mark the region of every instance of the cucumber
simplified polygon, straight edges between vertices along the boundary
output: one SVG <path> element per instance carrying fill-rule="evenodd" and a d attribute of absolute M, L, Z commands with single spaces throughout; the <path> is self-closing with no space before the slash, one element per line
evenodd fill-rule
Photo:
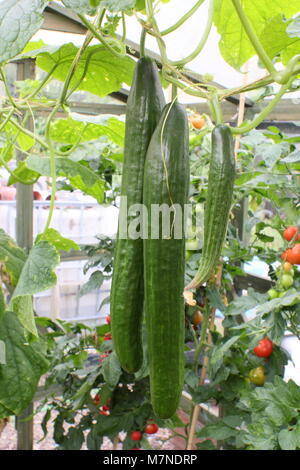
<path fill-rule="evenodd" d="M 142 204 L 144 164 L 147 150 L 150 139 L 160 117 L 165 101 L 156 64 L 150 58 L 144 57 L 137 62 L 132 84 L 127 102 L 124 150 L 124 158 L 121 189 L 121 196 L 127 196 L 127 205 L 121 200 L 118 231 L 115 251 L 111 293 L 111 325 L 113 346 L 122 367 L 128 372 L 133 373 L 141 367 L 143 356 L 141 336 L 141 327 L 143 316 L 143 302 L 144 298 L 143 285 L 143 239 L 122 238 L 121 233 L 125 229 L 120 221 L 127 215 L 127 209 L 134 204 Z M 128 216 L 126 230 L 134 216 Z"/>
<path fill-rule="evenodd" d="M 167 105 L 164 109 L 160 120 L 150 142 L 146 158 L 144 180 L 144 204 L 148 214 L 148 238 L 144 238 L 144 269 L 145 291 L 145 307 L 149 360 L 151 401 L 155 414 L 161 418 L 168 418 L 175 414 L 183 388 L 184 358 L 184 302 L 183 297 L 185 256 L 184 217 L 180 220 L 179 213 L 187 201 L 189 184 L 189 156 L 188 123 L 186 113 L 183 107 L 176 102 Z M 180 232 L 180 238 L 175 238 L 175 233 L 172 229 L 169 234 L 163 233 L 162 218 L 156 226 L 154 221 L 151 217 L 152 204 L 165 204 L 169 207 L 177 205 L 177 211 L 171 219 L 174 225 L 179 221 Z M 151 238 L 151 230 L 158 231 L 159 238 Z"/>
<path fill-rule="evenodd" d="M 213 129 L 212 136 L 212 149 L 208 180 L 208 189 L 205 209 L 204 222 L 204 242 L 199 266 L 196 275 L 186 289 L 191 289 L 199 287 L 211 277 L 217 267 L 226 235 L 233 193 L 235 173 L 235 159 L 234 155 L 232 134 L 228 126 L 224 125 L 218 125 Z"/>

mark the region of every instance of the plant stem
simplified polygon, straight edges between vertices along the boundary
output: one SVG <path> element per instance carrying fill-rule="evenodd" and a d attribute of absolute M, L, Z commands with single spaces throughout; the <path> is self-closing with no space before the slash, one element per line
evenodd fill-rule
<path fill-rule="evenodd" d="M 292 79 L 290 79 L 288 83 L 282 85 L 279 91 L 272 100 L 259 114 L 251 123 L 243 125 L 243 126 L 235 128 L 231 127 L 231 131 L 233 135 L 240 134 L 248 133 L 249 132 L 255 128 L 265 119 L 278 103 L 284 94 L 288 89 L 291 85 Z"/>
<path fill-rule="evenodd" d="M 278 73 L 273 64 L 270 58 L 266 52 L 259 39 L 247 16 L 244 11 L 241 5 L 240 0 L 231 0 L 236 10 L 238 16 L 248 37 L 256 52 L 261 61 L 272 76 L 273 78 Z"/>
<path fill-rule="evenodd" d="M 1 122 L 0 129 L 0 133 L 2 130 L 9 121 L 14 112 L 14 108 L 12 108 L 9 112 L 8 114 L 2 123 Z"/>
<path fill-rule="evenodd" d="M 47 83 L 51 77 L 58 65 L 59 64 L 55 64 L 51 69 L 49 73 L 47 74 L 46 75 L 39 85 L 36 90 L 29 95 L 25 97 L 22 101 L 22 102 L 26 100 L 27 101 L 35 97 Z"/>
<path fill-rule="evenodd" d="M 1 78 L 3 82 L 8 99 L 13 107 L 16 108 L 18 108 L 18 106 L 12 96 L 8 87 L 8 86 L 5 74 L 2 67 L 0 67 L 0 72 Z"/>
<path fill-rule="evenodd" d="M 98 39 L 105 48 L 115 56 L 119 58 L 123 57 L 123 54 L 118 53 L 108 42 L 102 34 L 101 34 L 99 30 L 98 32 L 94 25 L 87 20 L 84 15 L 78 14 L 78 16 L 86 27 L 92 33 L 94 37 Z"/>
<path fill-rule="evenodd" d="M 145 57 L 145 47 L 146 33 L 146 29 L 144 28 L 142 28 L 142 30 L 140 38 L 140 57 Z"/>
<path fill-rule="evenodd" d="M 215 94 L 214 93 L 208 103 L 211 110 L 212 115 L 213 119 L 214 120 L 216 125 L 224 123 L 222 109 L 217 95 Z"/>
<path fill-rule="evenodd" d="M 203 4 L 204 0 L 198 0 L 196 4 L 172 26 L 164 30 L 160 33 L 162 37 L 163 36 L 166 35 L 174 31 L 180 27 L 184 22 L 190 18 L 199 7 Z"/>
<path fill-rule="evenodd" d="M 185 58 L 177 61 L 170 61 L 171 64 L 175 66 L 183 66 L 190 62 L 198 56 L 204 47 L 207 41 L 212 26 L 214 13 L 214 0 L 209 0 L 208 18 L 207 21 L 205 29 L 198 45 L 194 51 L 189 55 Z"/>
<path fill-rule="evenodd" d="M 192 88 L 188 86 L 181 82 L 170 74 L 163 70 L 163 74 L 165 79 L 176 86 L 181 89 L 185 92 L 193 96 L 195 96 L 203 98 L 208 99 L 208 94 L 205 92 L 198 89 Z"/>
<path fill-rule="evenodd" d="M 126 38 L 126 24 L 125 15 L 123 11 L 122 13 L 122 28 L 123 26 L 122 35 L 122 42 L 125 42 Z"/>
<path fill-rule="evenodd" d="M 177 86 L 174 84 L 172 84 L 172 89 L 171 100 L 172 102 L 176 100 L 177 96 Z"/>

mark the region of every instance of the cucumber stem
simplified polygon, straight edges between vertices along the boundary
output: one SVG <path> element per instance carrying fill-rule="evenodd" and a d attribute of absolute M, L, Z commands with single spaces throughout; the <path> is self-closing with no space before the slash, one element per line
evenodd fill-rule
<path fill-rule="evenodd" d="M 142 28 L 142 30 L 140 38 L 140 58 L 145 57 L 145 46 L 146 34 L 147 32 L 145 28 Z"/>
<path fill-rule="evenodd" d="M 198 2 L 184 15 L 173 25 L 170 27 L 164 30 L 160 33 L 162 37 L 163 36 L 166 35 L 174 31 L 180 27 L 184 22 L 190 18 L 197 9 L 201 6 L 204 1 L 205 0 L 198 0 Z"/>
<path fill-rule="evenodd" d="M 190 62 L 198 56 L 203 49 L 206 43 L 212 27 L 214 14 L 214 0 L 210 0 L 209 4 L 208 15 L 206 26 L 202 36 L 198 45 L 194 51 L 186 57 L 177 61 L 170 61 L 171 65 L 181 67 L 185 65 Z"/>
<path fill-rule="evenodd" d="M 292 81 L 291 77 L 287 84 L 282 85 L 279 91 L 272 100 L 259 114 L 251 123 L 243 125 L 244 126 L 233 128 L 235 127 L 230 127 L 231 131 L 233 135 L 247 133 L 256 128 L 270 113 L 278 103 L 290 86 Z"/>

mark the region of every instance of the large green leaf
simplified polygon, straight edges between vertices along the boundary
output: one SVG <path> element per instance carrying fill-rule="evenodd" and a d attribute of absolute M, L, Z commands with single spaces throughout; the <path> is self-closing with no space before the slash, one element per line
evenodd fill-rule
<path fill-rule="evenodd" d="M 60 250 L 67 251 L 74 250 L 78 250 L 80 249 L 79 245 L 72 240 L 64 237 L 56 230 L 52 228 L 49 228 L 41 234 L 37 235 L 36 242 L 42 241 L 46 241 L 54 246 L 58 251 Z"/>
<path fill-rule="evenodd" d="M 48 370 L 48 363 L 41 351 L 39 340 L 29 343 L 24 333 L 24 329 L 17 316 L 14 312 L 0 312 L 0 339 L 5 345 L 5 364 L 0 364 L 0 419 L 10 415 L 18 415 L 31 401 L 35 393 L 40 376 Z"/>
<path fill-rule="evenodd" d="M 132 79 L 133 70 L 135 62 L 129 57 L 125 55 L 120 57 L 116 57 L 102 45 L 95 45 L 87 48 L 83 54 L 77 67 L 70 84 L 70 88 L 77 85 L 78 81 L 82 79 L 81 83 L 78 85 L 78 89 L 87 91 L 99 96 L 105 96 L 111 92 L 119 90 L 123 83 L 130 84 Z M 52 52 L 46 51 L 38 53 L 37 58 L 37 66 L 49 73 L 54 68 L 53 77 L 61 81 L 65 81 L 72 62 L 79 49 L 72 43 L 67 43 Z"/>
<path fill-rule="evenodd" d="M 82 14 L 87 14 L 91 16 L 95 15 L 96 11 L 96 8 L 91 6 L 90 1 L 88 0 L 62 0 L 64 5 L 68 8 L 72 9 L 74 12 Z"/>
<path fill-rule="evenodd" d="M 219 45 L 223 58 L 233 67 L 238 70 L 249 59 L 256 53 L 242 26 L 231 0 L 216 0 L 214 22 L 221 37 Z M 241 0 L 242 6 L 258 37 L 261 37 L 266 26 L 270 23 L 270 19 L 279 15 L 283 15 L 288 18 L 299 11 L 299 0 L 290 0 L 287 2 L 276 0 L 269 2 L 269 0 Z M 273 46 L 274 39 L 273 34 L 270 38 L 264 37 L 264 44 L 267 48 Z"/>
<path fill-rule="evenodd" d="M 300 53 L 300 38 L 295 35 L 288 34 L 289 26 L 293 22 L 288 21 L 280 14 L 268 20 L 265 27 L 262 32 L 260 39 L 266 51 L 271 58 L 277 56 L 285 66 L 291 58 Z"/>
<path fill-rule="evenodd" d="M 22 248 L 17 246 L 14 240 L 2 229 L 0 229 L 0 259 L 2 276 L 2 280 L 7 284 L 15 287 L 18 281 L 19 277 L 24 265 L 26 259 L 26 255 Z"/>
<path fill-rule="evenodd" d="M 36 31 L 38 31 L 43 21 L 42 14 L 49 1 L 45 0 L 2 0 L 0 3 L 0 62 L 10 59 L 18 54 L 23 48 Z"/>
<path fill-rule="evenodd" d="M 105 183 L 92 171 L 90 169 L 79 163 L 67 158 L 56 158 L 56 165 L 57 175 L 69 177 L 68 178 L 71 184 L 85 193 L 92 196 L 100 203 L 102 203 L 104 198 L 104 193 Z M 49 157 L 42 158 L 32 155 L 25 160 L 28 168 L 45 176 L 51 176 L 50 161 Z"/>
<path fill-rule="evenodd" d="M 56 275 L 53 270 L 59 263 L 59 255 L 55 247 L 46 241 L 40 241 L 32 248 L 24 265 L 10 303 L 10 309 L 17 313 L 19 319 L 24 327 L 33 334 L 37 336 L 37 332 L 34 319 L 31 296 L 41 291 L 49 289 L 56 284 Z"/>
<path fill-rule="evenodd" d="M 63 143 L 68 143 L 73 145 L 77 143 L 80 135 L 80 143 L 97 139 L 102 136 L 106 136 L 111 140 L 121 146 L 123 146 L 125 123 L 115 118 L 111 118 L 107 121 L 107 125 L 99 124 L 91 122 L 84 122 L 85 120 L 72 119 L 70 116 L 69 118 L 56 120 L 51 126 L 50 135 L 53 140 Z"/>
<path fill-rule="evenodd" d="M 128 10 L 134 7 L 136 3 L 136 0 L 103 0 L 99 2 L 102 4 L 100 5 L 110 10 L 111 11 L 121 11 Z"/>

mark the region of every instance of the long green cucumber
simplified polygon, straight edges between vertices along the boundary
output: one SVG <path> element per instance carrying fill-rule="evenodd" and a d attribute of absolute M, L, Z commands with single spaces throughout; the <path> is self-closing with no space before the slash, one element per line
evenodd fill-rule
<path fill-rule="evenodd" d="M 188 128 L 187 118 L 184 108 L 176 102 L 165 106 L 160 120 L 149 145 L 146 159 L 144 179 L 144 204 L 148 214 L 148 238 L 144 239 L 145 308 L 148 344 L 151 401 L 155 412 L 160 418 L 167 418 L 173 415 L 177 409 L 183 386 L 184 358 L 184 302 L 183 298 L 185 255 L 184 222 L 183 212 L 184 206 L 187 202 L 189 183 L 189 161 Z M 157 222 L 153 216 L 154 207 L 163 205 L 168 208 L 176 208 L 171 215 L 170 233 L 164 232 L 161 216 Z M 153 232 L 159 234 L 157 238 L 153 238 Z"/>
<path fill-rule="evenodd" d="M 122 367 L 127 371 L 131 373 L 136 371 L 141 367 L 143 356 L 141 337 L 141 327 L 143 316 L 143 303 L 144 299 L 143 280 L 143 239 L 132 239 L 127 232 L 128 226 L 136 216 L 133 214 L 127 217 L 127 221 L 123 222 L 131 206 L 142 203 L 144 165 L 148 146 L 152 135 L 160 117 L 165 101 L 156 65 L 150 58 L 144 57 L 137 62 L 133 80 L 127 103 L 124 150 L 124 160 L 122 176 L 121 196 L 127 196 L 127 203 L 121 198 L 118 230 L 114 262 L 111 295 L 111 325 L 113 345 Z"/>
<path fill-rule="evenodd" d="M 218 125 L 213 129 L 212 136 L 212 149 L 208 180 L 208 189 L 205 209 L 204 222 L 204 241 L 201 260 L 196 275 L 186 289 L 191 289 L 199 287 L 211 277 L 219 261 L 223 245 L 226 235 L 233 193 L 235 173 L 235 159 L 234 155 L 232 134 L 228 126 L 224 125 Z"/>

